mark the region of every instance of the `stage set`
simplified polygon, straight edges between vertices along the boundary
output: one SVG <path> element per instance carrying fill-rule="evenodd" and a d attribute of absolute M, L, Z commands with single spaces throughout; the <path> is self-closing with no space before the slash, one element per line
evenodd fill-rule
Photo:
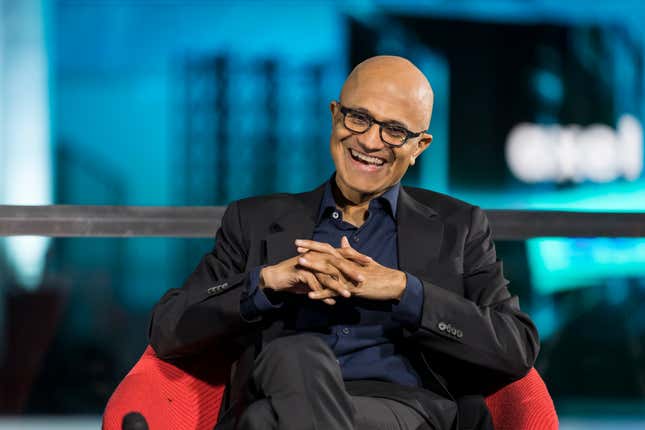
<path fill-rule="evenodd" d="M 540 352 L 526 377 L 484 396 L 496 430 L 630 430 L 645 427 L 645 190 L 643 121 L 645 112 L 645 4 L 626 0 L 502 1 L 360 1 L 0 0 L 0 429 L 25 429 L 213 429 L 231 377 L 230 350 L 218 355 L 219 366 L 201 357 L 182 363 L 160 359 L 150 345 L 152 309 L 168 289 L 181 287 L 203 257 L 217 246 L 214 237 L 237 200 L 253 196 L 310 191 L 329 180 L 336 168 L 330 150 L 333 106 L 348 75 L 362 60 L 379 55 L 402 56 L 416 65 L 432 84 L 434 103 L 429 130 L 433 142 L 402 178 L 402 185 L 436 191 L 484 209 L 509 288 L 539 332 Z M 391 131 L 373 116 L 368 130 L 377 126 L 386 145 Z M 458 329 L 444 323 L 443 332 L 458 338 Z M 444 240 L 460 235 L 444 225 Z M 271 242 L 262 253 L 271 260 Z M 224 280 L 211 288 L 227 289 Z"/>

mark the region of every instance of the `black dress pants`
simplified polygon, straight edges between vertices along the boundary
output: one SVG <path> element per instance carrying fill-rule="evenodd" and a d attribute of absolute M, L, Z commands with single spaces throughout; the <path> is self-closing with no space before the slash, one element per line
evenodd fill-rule
<path fill-rule="evenodd" d="M 412 393 L 412 401 L 409 394 L 402 400 L 385 394 L 376 396 L 361 394 L 352 396 L 351 384 L 346 385 L 342 378 L 340 367 L 328 345 L 317 336 L 309 334 L 301 334 L 277 339 L 269 343 L 256 359 L 249 390 L 253 400 L 240 417 L 237 429 L 242 430 L 327 430 L 451 430 L 457 413 L 457 404 L 422 388 L 406 388 L 406 393 Z M 486 409 L 484 422 L 490 422 Z M 381 388 L 389 383 L 377 382 Z M 470 421 L 477 422 L 482 420 L 471 417 Z M 493 429 L 489 427 L 475 427 L 471 428 Z M 419 402 L 414 399 L 417 394 Z"/>

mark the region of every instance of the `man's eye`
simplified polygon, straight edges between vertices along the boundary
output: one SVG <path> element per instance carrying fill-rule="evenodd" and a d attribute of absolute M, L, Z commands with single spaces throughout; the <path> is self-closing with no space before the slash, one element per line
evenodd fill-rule
<path fill-rule="evenodd" d="M 361 124 L 367 124 L 369 121 L 368 117 L 364 115 L 353 113 L 349 115 L 349 119 L 353 122 Z"/>
<path fill-rule="evenodd" d="M 396 138 L 402 138 L 406 136 L 407 136 L 406 130 L 400 127 L 392 126 L 388 126 L 384 128 L 385 132 L 389 135 Z"/>

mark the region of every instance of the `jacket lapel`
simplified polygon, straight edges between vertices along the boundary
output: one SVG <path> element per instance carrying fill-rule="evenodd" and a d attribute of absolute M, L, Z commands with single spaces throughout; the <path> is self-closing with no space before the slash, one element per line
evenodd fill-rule
<path fill-rule="evenodd" d="M 427 278 L 429 263 L 438 258 L 441 247 L 443 232 L 443 224 L 434 210 L 416 200 L 401 187 L 398 201 L 397 216 L 398 244 L 399 268 L 421 278 Z"/>
<path fill-rule="evenodd" d="M 401 187 L 398 200 L 397 215 L 398 245 L 399 266 L 401 270 L 409 272 L 422 278 L 428 273 L 429 263 L 438 258 L 441 247 L 443 232 L 443 224 L 433 209 L 416 200 Z M 283 215 L 276 219 L 270 226 L 271 233 L 267 236 L 267 259 L 266 264 L 274 264 L 297 255 L 294 240 L 301 238 L 312 239 L 320 203 L 324 189 L 324 184 L 309 192 L 295 195 L 293 202 Z"/>
<path fill-rule="evenodd" d="M 324 184 L 310 192 L 298 194 L 294 196 L 293 204 L 288 207 L 286 212 L 269 226 L 271 233 L 267 236 L 266 243 L 267 259 L 266 264 L 274 264 L 297 255 L 296 248 L 294 241 L 297 239 L 312 239 L 316 221 L 316 216 L 318 212 L 324 188 Z"/>

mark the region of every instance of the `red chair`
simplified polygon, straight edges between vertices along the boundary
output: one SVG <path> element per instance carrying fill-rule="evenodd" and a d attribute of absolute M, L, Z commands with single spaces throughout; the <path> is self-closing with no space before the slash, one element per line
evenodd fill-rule
<path fill-rule="evenodd" d="M 188 368 L 180 369 L 173 365 L 157 358 L 152 348 L 148 346 L 140 360 L 119 385 L 109 400 L 103 418 L 103 430 L 121 430 L 123 417 L 132 412 L 139 412 L 146 418 L 150 430 L 212 430 L 216 422 L 228 375 L 228 366 L 218 366 L 206 357 L 191 362 Z M 532 369 L 527 376 L 485 399 L 493 417 L 495 430 L 558 430 L 558 421 L 554 406 L 546 387 L 536 370 Z"/>

